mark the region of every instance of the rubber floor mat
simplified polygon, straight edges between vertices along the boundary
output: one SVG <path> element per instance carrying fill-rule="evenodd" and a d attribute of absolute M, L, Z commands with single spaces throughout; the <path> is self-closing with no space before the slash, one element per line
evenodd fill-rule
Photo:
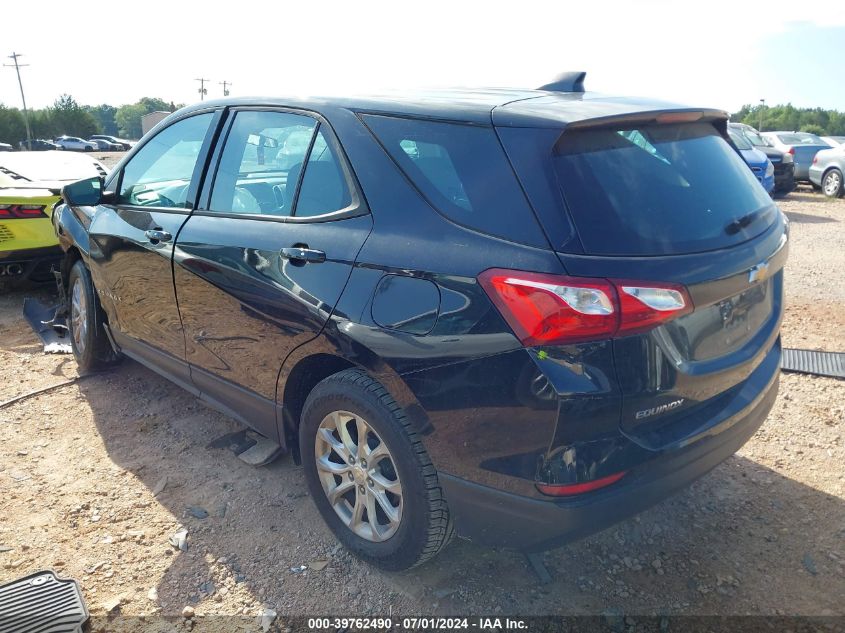
<path fill-rule="evenodd" d="M 41 571 L 0 586 L 0 633 L 79 633 L 89 614 L 79 587 L 75 580 L 58 578 L 52 571 Z"/>
<path fill-rule="evenodd" d="M 840 378 L 845 378 L 845 353 L 829 352 L 795 349 L 784 349 L 781 364 L 781 370 L 786 371 Z"/>

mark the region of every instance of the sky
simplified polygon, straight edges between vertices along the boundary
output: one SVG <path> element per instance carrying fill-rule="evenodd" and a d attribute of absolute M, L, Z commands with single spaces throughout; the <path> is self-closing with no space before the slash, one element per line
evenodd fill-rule
<path fill-rule="evenodd" d="M 548 82 L 560 71 L 587 70 L 586 89 L 607 93 L 653 97 L 685 104 L 735 110 L 749 102 L 845 110 L 845 1 L 700 2 L 643 0 L 578 2 L 521 0 L 476 2 L 467 0 L 304 2 L 251 0 L 236 3 L 146 0 L 142 2 L 43 1 L 6 3 L 0 15 L 3 23 L 0 54 L 22 53 L 22 77 L 28 107 L 45 108 L 65 92 L 82 104 L 125 104 L 147 95 L 183 104 L 199 100 L 197 77 L 209 78 L 207 99 L 222 96 L 221 81 L 231 82 L 231 95 L 332 95 L 418 88 L 499 86 L 533 88 Z M 20 107 L 20 94 L 14 68 L 0 68 L 0 104 Z"/>

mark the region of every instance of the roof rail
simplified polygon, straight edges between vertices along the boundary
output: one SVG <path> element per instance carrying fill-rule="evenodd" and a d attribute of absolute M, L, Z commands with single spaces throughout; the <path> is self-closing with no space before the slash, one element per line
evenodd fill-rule
<path fill-rule="evenodd" d="M 543 90 L 561 92 L 584 92 L 584 80 L 586 75 L 586 71 L 574 71 L 570 72 L 564 72 L 558 75 L 553 82 L 540 86 L 537 90 Z"/>

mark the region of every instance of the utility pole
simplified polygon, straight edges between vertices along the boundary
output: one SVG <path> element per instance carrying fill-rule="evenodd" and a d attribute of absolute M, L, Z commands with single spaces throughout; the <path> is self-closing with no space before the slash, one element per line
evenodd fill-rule
<path fill-rule="evenodd" d="M 229 96 L 230 92 L 229 93 L 228 87 L 234 85 L 230 82 L 224 80 L 223 82 L 219 82 L 219 84 L 223 86 L 223 95 L 224 97 Z"/>
<path fill-rule="evenodd" d="M 196 81 L 200 82 L 200 87 L 198 91 L 201 96 L 201 101 L 204 100 L 204 96 L 207 94 L 207 90 L 205 87 L 205 83 L 210 81 L 210 79 L 204 78 L 197 78 Z"/>
<path fill-rule="evenodd" d="M 23 111 L 26 131 L 27 139 L 27 148 L 31 151 L 31 142 L 32 138 L 28 117 L 28 113 L 19 69 L 22 66 L 28 66 L 28 64 L 18 64 L 18 57 L 23 55 L 14 52 L 8 57 L 14 61 L 14 67 L 16 71 L 20 89 L 23 106 Z M 12 67 L 12 65 L 4 64 L 4 67 Z"/>
<path fill-rule="evenodd" d="M 760 99 L 759 118 L 759 124 L 758 131 L 761 132 L 763 131 L 763 110 L 765 106 L 765 99 Z"/>

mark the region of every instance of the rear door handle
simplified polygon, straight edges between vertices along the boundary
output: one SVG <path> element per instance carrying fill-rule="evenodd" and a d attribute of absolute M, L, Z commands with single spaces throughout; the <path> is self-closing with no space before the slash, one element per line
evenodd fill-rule
<path fill-rule="evenodd" d="M 162 242 L 168 242 L 172 239 L 172 235 L 168 232 L 160 229 L 153 229 L 145 231 L 145 235 L 151 243 L 156 244 Z"/>
<path fill-rule="evenodd" d="M 311 249 L 306 246 L 301 247 L 281 248 L 280 255 L 282 258 L 298 262 L 309 263 L 320 263 L 325 261 L 326 257 L 325 252 L 319 250 Z"/>

